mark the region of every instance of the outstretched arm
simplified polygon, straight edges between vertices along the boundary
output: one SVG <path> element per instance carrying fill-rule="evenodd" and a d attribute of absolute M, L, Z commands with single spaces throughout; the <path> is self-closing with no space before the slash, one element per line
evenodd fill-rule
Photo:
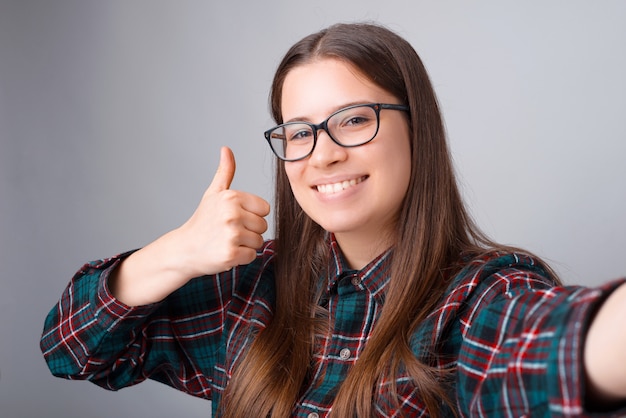
<path fill-rule="evenodd" d="M 624 416 L 624 398 L 625 345 L 624 332 L 626 285 L 624 280 L 610 282 L 598 288 L 575 286 L 555 286 L 548 280 L 545 272 L 538 268 L 533 259 L 518 254 L 493 259 L 471 277 L 476 286 L 465 302 L 466 310 L 460 320 L 466 328 L 458 359 L 458 394 L 461 410 L 468 416 L 501 416 L 503 408 L 513 416 L 596 416 L 592 411 L 606 408 L 606 416 Z M 607 361 L 603 367 L 588 362 L 589 357 L 596 361 Z"/>

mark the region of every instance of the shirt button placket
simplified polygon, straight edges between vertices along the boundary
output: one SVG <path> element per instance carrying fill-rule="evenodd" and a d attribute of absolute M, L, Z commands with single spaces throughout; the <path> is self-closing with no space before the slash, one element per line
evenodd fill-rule
<path fill-rule="evenodd" d="M 355 286 L 359 286 L 361 282 L 361 278 L 358 276 L 356 275 L 351 278 L 351 283 Z"/>
<path fill-rule="evenodd" d="M 347 348 L 345 348 L 340 351 L 339 356 L 343 361 L 348 360 L 351 356 L 351 351 Z"/>

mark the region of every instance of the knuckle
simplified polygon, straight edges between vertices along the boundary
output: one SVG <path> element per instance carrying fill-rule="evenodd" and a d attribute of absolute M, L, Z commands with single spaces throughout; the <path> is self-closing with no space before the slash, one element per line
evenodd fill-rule
<path fill-rule="evenodd" d="M 227 189 L 223 190 L 220 194 L 221 199 L 227 202 L 234 202 L 238 201 L 239 197 L 239 193 L 233 190 Z"/>
<path fill-rule="evenodd" d="M 234 246 L 238 246 L 241 242 L 242 240 L 243 232 L 241 228 L 231 228 L 229 235 L 231 242 Z"/>
<path fill-rule="evenodd" d="M 233 227 L 233 233 L 237 234 L 237 229 L 236 227 L 240 225 L 242 221 L 242 215 L 240 210 L 232 209 L 226 209 L 222 211 L 221 215 L 221 219 L 224 223 L 224 224 L 228 226 Z"/>
<path fill-rule="evenodd" d="M 224 263 L 229 266 L 237 265 L 236 261 L 238 257 L 238 253 L 237 248 L 233 247 L 230 247 L 225 251 L 224 256 Z"/>
<path fill-rule="evenodd" d="M 255 260 L 256 256 L 256 250 L 248 248 L 247 248 L 242 256 L 243 258 L 243 263 L 250 263 Z"/>

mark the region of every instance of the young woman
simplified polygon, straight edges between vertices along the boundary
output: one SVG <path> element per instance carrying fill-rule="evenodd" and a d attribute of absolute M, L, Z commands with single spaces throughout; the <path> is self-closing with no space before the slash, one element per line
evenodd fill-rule
<path fill-rule="evenodd" d="M 232 151 L 223 147 L 218 171 L 194 214 L 185 224 L 138 251 L 87 264 L 76 275 L 46 321 L 41 347 L 54 375 L 89 380 L 108 389 L 118 389 L 151 378 L 213 402 L 213 416 L 235 417 L 506 416 L 582 416 L 601 411 L 608 416 L 625 414 L 626 386 L 626 285 L 616 281 L 598 289 L 562 286 L 546 265 L 529 254 L 490 242 L 472 223 L 462 203 L 455 179 L 435 94 L 419 57 L 405 40 L 377 25 L 343 23 L 306 37 L 291 48 L 277 69 L 271 92 L 272 113 L 278 125 L 264 134 L 277 158 L 274 240 L 263 242 L 269 204 L 257 196 L 229 189 L 236 168 Z"/>

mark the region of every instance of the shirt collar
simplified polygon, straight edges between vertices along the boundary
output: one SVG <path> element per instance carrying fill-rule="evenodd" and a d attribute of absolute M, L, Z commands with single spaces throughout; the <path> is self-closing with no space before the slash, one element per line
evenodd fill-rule
<path fill-rule="evenodd" d="M 336 240 L 335 236 L 331 233 L 329 236 L 330 252 L 328 274 L 327 292 L 330 293 L 340 279 L 348 275 L 355 275 L 360 282 L 360 286 L 370 292 L 375 299 L 381 304 L 384 300 L 384 293 L 390 279 L 392 254 L 391 248 L 376 257 L 371 261 L 361 270 L 355 270 L 350 268 Z"/>

